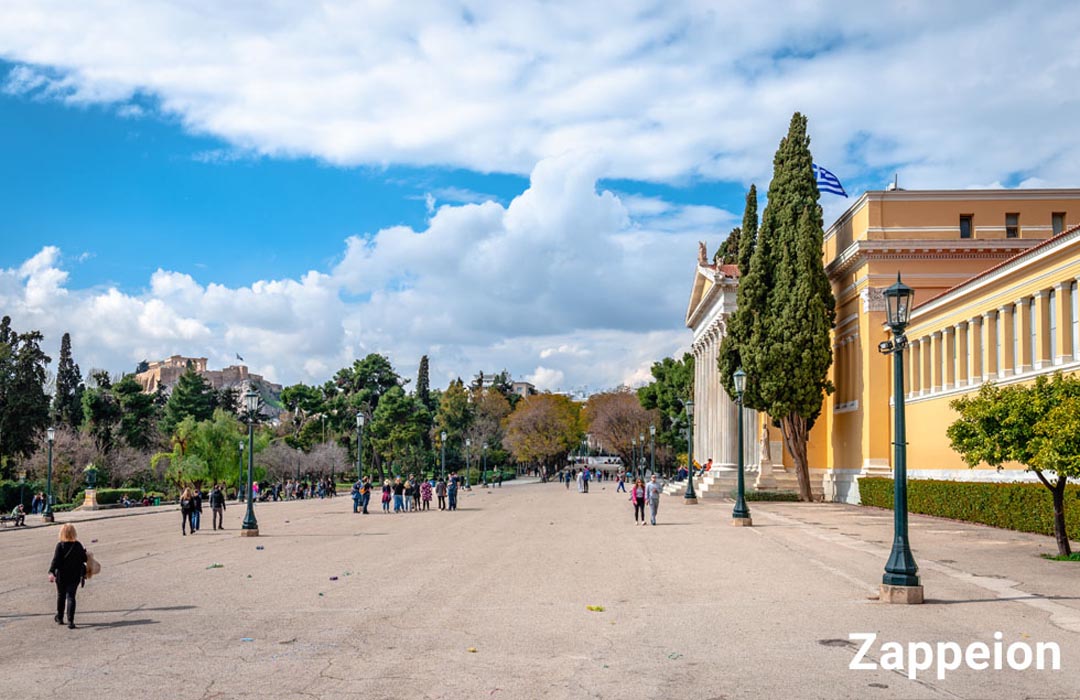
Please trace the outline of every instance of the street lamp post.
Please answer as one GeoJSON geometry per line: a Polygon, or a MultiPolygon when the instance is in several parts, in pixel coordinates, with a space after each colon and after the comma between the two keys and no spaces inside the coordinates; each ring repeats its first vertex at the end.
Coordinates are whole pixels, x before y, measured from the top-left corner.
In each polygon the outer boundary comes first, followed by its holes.
{"type": "Polygon", "coordinates": [[[732,516],[732,524],[738,526],[752,526],[752,519],[745,498],[744,457],[744,430],[743,399],[746,381],[746,374],[740,366],[733,375],[733,380],[738,408],[738,436],[737,447],[738,455],[737,494],[732,516]]]}
{"type": "Polygon", "coordinates": [[[684,504],[697,504],[697,499],[693,484],[694,474],[693,449],[693,423],[694,405],[692,400],[687,400],[685,403],[687,418],[688,464],[688,482],[686,491],[684,497],[684,504]]]}
{"type": "Polygon", "coordinates": [[[447,433],[443,430],[440,434],[441,467],[441,477],[445,482],[446,474],[445,451],[445,446],[447,438],[447,433]]]}
{"type": "Polygon", "coordinates": [[[247,508],[240,532],[241,536],[259,536],[258,525],[254,511],[252,487],[253,481],[253,457],[254,447],[253,442],[254,424],[259,407],[259,394],[253,390],[249,390],[244,397],[248,423],[248,467],[246,492],[247,508]]]}
{"type": "Polygon", "coordinates": [[[639,473],[644,479],[645,463],[644,456],[645,438],[643,430],[639,435],[638,441],[639,447],[638,459],[639,465],[639,473]]]}
{"type": "Polygon", "coordinates": [[[362,436],[365,419],[362,412],[357,414],[356,420],[357,432],[357,482],[362,481],[362,451],[363,447],[362,442],[362,436]]]}
{"type": "Polygon", "coordinates": [[[915,290],[903,284],[898,273],[896,283],[883,292],[886,303],[887,322],[893,334],[893,339],[879,344],[879,352],[893,355],[894,444],[894,540],[881,585],[880,600],[890,603],[919,604],[923,602],[923,589],[918,576],[918,567],[911,552],[908,534],[905,407],[903,385],[903,351],[908,342],[904,332],[908,323],[915,290]]]}
{"type": "Polygon", "coordinates": [[[19,502],[24,508],[24,513],[26,508],[25,495],[25,485],[27,473],[25,470],[19,472],[18,476],[18,480],[20,485],[20,498],[19,502]]]}
{"type": "Polygon", "coordinates": [[[655,442],[656,428],[654,424],[650,424],[649,428],[650,440],[650,465],[649,469],[652,474],[655,474],[655,442]]]}
{"type": "Polygon", "coordinates": [[[465,490],[472,490],[469,485],[469,472],[472,468],[469,462],[469,448],[472,447],[472,440],[468,438],[465,438],[465,490]]]}
{"type": "Polygon", "coordinates": [[[631,477],[635,479],[639,476],[638,470],[637,445],[637,437],[632,437],[632,446],[630,472],[631,477]]]}
{"type": "Polygon", "coordinates": [[[49,427],[46,432],[47,434],[48,452],[47,473],[47,484],[45,509],[43,512],[43,520],[46,522],[54,522],[54,516],[52,508],[53,497],[52,490],[52,450],[55,437],[55,428],[49,427]]]}
{"type": "Polygon", "coordinates": [[[241,440],[239,442],[238,478],[237,487],[237,501],[240,502],[242,498],[243,491],[242,487],[243,479],[243,456],[245,445],[245,441],[241,440]]]}

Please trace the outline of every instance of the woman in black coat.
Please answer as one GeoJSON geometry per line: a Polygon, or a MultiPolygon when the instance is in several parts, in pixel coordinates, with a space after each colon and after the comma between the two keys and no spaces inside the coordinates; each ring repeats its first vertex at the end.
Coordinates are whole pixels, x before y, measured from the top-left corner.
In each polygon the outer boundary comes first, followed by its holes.
{"type": "Polygon", "coordinates": [[[77,538],[75,527],[69,523],[60,527],[59,538],[49,570],[49,581],[57,585],[57,613],[54,619],[56,623],[62,624],[66,602],[68,626],[71,630],[75,628],[74,618],[76,607],[76,592],[85,575],[87,556],[86,551],[77,538]]]}

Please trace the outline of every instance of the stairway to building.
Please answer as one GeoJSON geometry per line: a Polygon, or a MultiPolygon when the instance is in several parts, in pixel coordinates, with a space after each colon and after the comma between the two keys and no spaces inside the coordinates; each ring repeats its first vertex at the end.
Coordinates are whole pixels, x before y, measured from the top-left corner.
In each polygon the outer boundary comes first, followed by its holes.
{"type": "MultiPolygon", "coordinates": [[[[737,471],[733,469],[715,468],[702,476],[695,477],[694,487],[698,498],[730,498],[732,493],[737,487],[737,471]]],[[[789,470],[774,465],[773,472],[776,487],[767,490],[798,492],[798,481],[794,470],[789,470]]],[[[684,495],[687,483],[683,482],[669,482],[664,489],[664,493],[670,495],[684,495]]],[[[824,491],[820,478],[816,479],[811,477],[811,490],[817,500],[822,500],[824,491]]],[[[753,490],[757,475],[756,471],[747,471],[745,478],[747,490],[753,490]]]]}

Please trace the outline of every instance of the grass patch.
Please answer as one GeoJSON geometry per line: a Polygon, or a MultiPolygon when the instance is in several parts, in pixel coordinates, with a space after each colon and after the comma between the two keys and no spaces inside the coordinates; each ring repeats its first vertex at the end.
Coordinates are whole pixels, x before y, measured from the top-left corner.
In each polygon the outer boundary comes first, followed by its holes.
{"type": "Polygon", "coordinates": [[[1080,562],[1080,552],[1075,552],[1069,555],[1060,555],[1042,554],[1041,556],[1045,559],[1055,561],[1067,561],[1080,562]]]}

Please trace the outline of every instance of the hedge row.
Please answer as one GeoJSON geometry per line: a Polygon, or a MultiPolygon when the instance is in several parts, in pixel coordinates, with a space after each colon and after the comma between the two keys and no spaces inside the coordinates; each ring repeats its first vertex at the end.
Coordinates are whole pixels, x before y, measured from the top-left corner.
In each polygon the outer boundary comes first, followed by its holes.
{"type": "MultiPolygon", "coordinates": [[[[911,512],[983,524],[1001,528],[1053,536],[1053,505],[1051,493],[1042,484],[1022,483],[987,483],[913,479],[908,481],[908,510],[911,512]]],[[[863,505],[893,509],[894,481],[889,478],[865,477],[859,480],[860,499],[863,505]]],[[[1080,486],[1069,484],[1066,489],[1065,500],[1066,529],[1071,539],[1080,541],[1080,486]]]]}
{"type": "Polygon", "coordinates": [[[17,480],[0,480],[0,509],[6,516],[20,501],[22,495],[25,511],[29,513],[32,500],[35,493],[45,491],[44,481],[28,481],[22,486],[17,480]]]}

